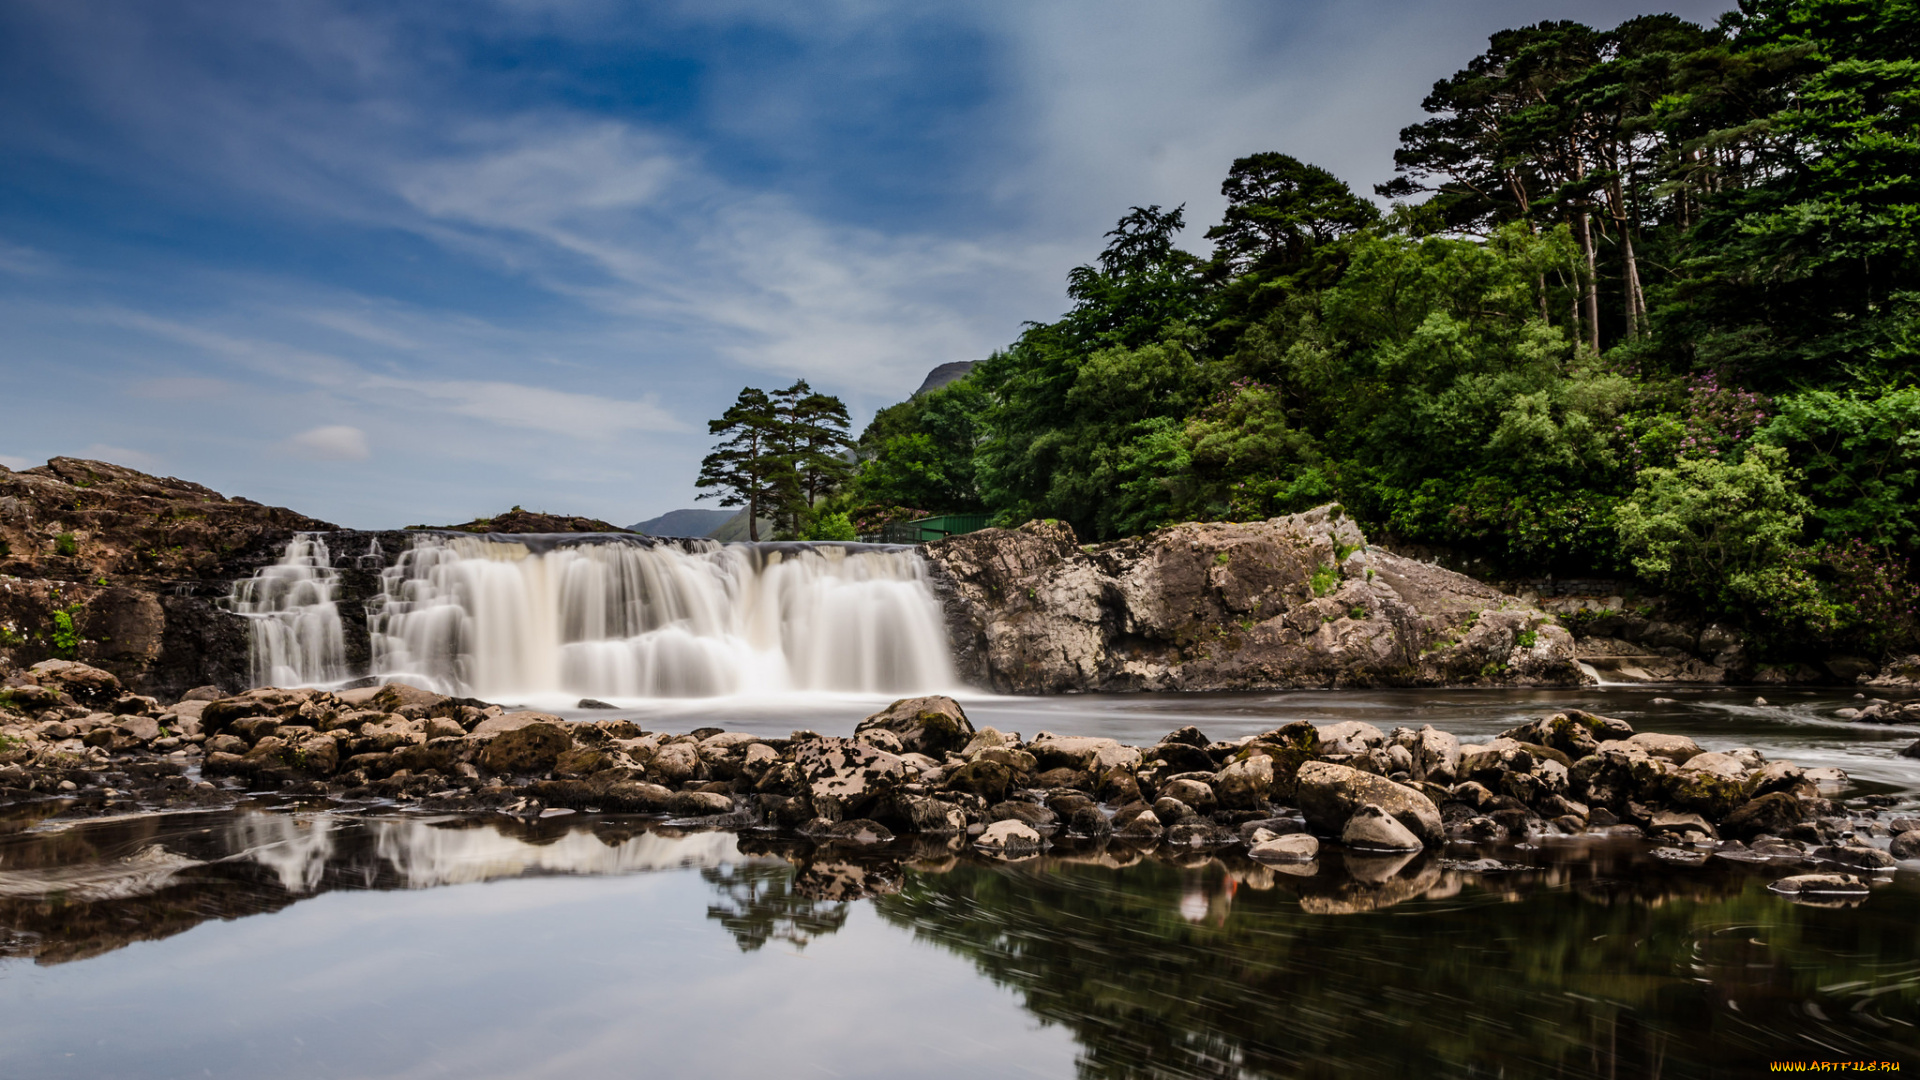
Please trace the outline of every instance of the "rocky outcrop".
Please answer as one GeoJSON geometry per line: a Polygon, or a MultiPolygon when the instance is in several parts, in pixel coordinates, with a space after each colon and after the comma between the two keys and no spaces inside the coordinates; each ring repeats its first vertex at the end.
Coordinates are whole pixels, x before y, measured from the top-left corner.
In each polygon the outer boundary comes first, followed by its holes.
{"type": "Polygon", "coordinates": [[[240,620],[216,607],[232,581],[276,559],[294,532],[333,529],[329,523],[171,478],[160,478],[103,462],[57,457],[43,466],[14,472],[0,466],[0,671],[54,657],[76,658],[114,673],[140,692],[172,697],[189,688],[210,683],[237,690],[247,682],[246,636],[240,620]]]}
{"type": "MultiPolygon", "coordinates": [[[[1847,784],[1838,770],[1804,770],[1745,749],[1706,753],[1686,738],[1634,731],[1621,721],[1570,710],[1518,726],[1483,744],[1460,746],[1436,730],[1298,722],[1234,741],[1215,741],[1187,726],[1146,747],[1042,733],[1030,741],[989,728],[974,731],[957,702],[939,697],[897,702],[842,739],[800,730],[785,738],[705,729],[685,734],[649,733],[627,720],[581,722],[398,686],[343,691],[260,689],[222,698],[209,688],[172,705],[125,692],[109,672],[53,660],[15,678],[0,694],[0,804],[50,805],[42,819],[215,806],[255,789],[345,800],[392,800],[438,811],[496,811],[535,816],[546,810],[654,814],[835,844],[886,845],[896,837],[946,837],[997,858],[1022,858],[1067,842],[1190,851],[1240,849],[1277,865],[1312,861],[1326,844],[1339,844],[1350,868],[1371,859],[1382,883],[1399,874],[1397,855],[1457,842],[1514,842],[1587,833],[1709,846],[1740,859],[1784,858],[1875,871],[1907,856],[1869,843],[1860,821],[1841,817],[1827,796],[1847,784]]],[[[1910,832],[1920,821],[1898,818],[1876,834],[1910,832]]],[[[1862,805],[1890,805],[1886,796],[1864,796],[1862,805]]]]}
{"type": "Polygon", "coordinates": [[[1574,660],[1573,639],[1550,616],[1471,578],[1374,547],[1337,505],[1258,523],[1194,523],[1102,546],[1083,548],[1063,522],[1033,522],[1014,530],[991,529],[930,543],[925,552],[944,603],[962,675],[1003,692],[1044,693],[1096,690],[1194,690],[1348,686],[1496,685],[1576,685],[1587,680],[1574,660]]]}
{"type": "Polygon", "coordinates": [[[417,530],[448,531],[484,534],[626,533],[632,531],[601,520],[578,516],[553,514],[526,511],[517,506],[504,513],[455,525],[441,526],[416,525],[409,528],[417,530]]]}

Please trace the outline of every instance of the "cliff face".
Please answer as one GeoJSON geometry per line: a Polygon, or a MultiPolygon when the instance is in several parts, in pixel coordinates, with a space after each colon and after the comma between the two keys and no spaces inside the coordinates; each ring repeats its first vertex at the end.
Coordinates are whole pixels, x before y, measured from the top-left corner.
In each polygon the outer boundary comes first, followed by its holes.
{"type": "Polygon", "coordinates": [[[925,549],[946,610],[963,676],[1002,692],[1047,693],[1098,690],[1216,690],[1338,686],[1575,685],[1588,681],[1576,664],[1572,637],[1540,610],[1462,575],[1371,547],[1353,522],[1332,507],[1250,524],[1192,523],[1104,546],[1082,548],[1064,523],[1036,521],[1015,530],[985,530],[933,543],[925,549]]]}
{"type": "Polygon", "coordinates": [[[0,668],[29,665],[62,654],[110,670],[138,693],[171,694],[206,683],[237,690],[246,684],[246,635],[240,620],[215,606],[233,581],[276,559],[293,532],[333,529],[329,523],[241,498],[229,498],[201,485],[149,475],[103,462],[57,457],[44,466],[14,472],[0,466],[0,668]]]}

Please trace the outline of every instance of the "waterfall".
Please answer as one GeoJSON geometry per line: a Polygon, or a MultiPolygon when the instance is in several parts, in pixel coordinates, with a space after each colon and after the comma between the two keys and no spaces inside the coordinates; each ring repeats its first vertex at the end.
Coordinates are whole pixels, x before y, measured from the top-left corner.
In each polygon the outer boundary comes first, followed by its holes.
{"type": "MultiPolygon", "coordinates": [[[[900,693],[951,689],[956,683],[942,613],[919,555],[911,550],[834,545],[670,544],[631,540],[421,534],[379,573],[378,592],[366,605],[371,675],[450,693],[502,700],[549,694],[606,698],[674,698],[801,691],[900,693]]],[[[261,685],[284,678],[262,674],[267,641],[255,633],[255,679],[261,685]]],[[[296,563],[295,548],[290,544],[287,558],[244,586],[258,594],[268,576],[296,563]]],[[[329,588],[315,593],[338,627],[329,588]]],[[[300,682],[322,682],[302,668],[300,682]]]]}
{"type": "Polygon", "coordinates": [[[302,686],[332,684],[346,678],[344,629],[334,597],[338,582],[327,544],[318,534],[297,534],[279,562],[234,585],[228,607],[248,621],[250,673],[255,686],[302,686]]]}

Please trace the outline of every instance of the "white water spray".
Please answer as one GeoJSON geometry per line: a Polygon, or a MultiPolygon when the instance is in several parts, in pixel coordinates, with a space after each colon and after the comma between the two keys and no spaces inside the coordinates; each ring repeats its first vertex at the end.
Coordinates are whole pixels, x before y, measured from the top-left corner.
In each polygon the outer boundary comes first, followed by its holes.
{"type": "Polygon", "coordinates": [[[255,686],[300,686],[332,684],[346,678],[344,630],[334,598],[338,580],[326,542],[315,534],[299,534],[290,542],[280,562],[259,570],[253,578],[236,583],[230,599],[231,609],[249,621],[251,677],[255,686]]]}
{"type": "Polygon", "coordinates": [[[797,691],[888,693],[947,690],[956,685],[942,615],[919,555],[911,550],[697,543],[691,548],[618,542],[575,543],[543,549],[498,537],[423,535],[381,574],[381,594],[367,605],[372,675],[446,692],[499,699],[540,695],[672,698],[797,691]]]}

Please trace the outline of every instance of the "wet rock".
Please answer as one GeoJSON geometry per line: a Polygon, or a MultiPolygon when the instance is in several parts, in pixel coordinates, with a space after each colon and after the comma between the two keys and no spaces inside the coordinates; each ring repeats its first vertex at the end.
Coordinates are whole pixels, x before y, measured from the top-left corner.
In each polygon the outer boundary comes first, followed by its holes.
{"type": "Polygon", "coordinates": [[[1742,839],[1751,839],[1760,834],[1782,834],[1803,819],[1803,811],[1800,802],[1791,796],[1780,792],[1773,792],[1748,801],[1726,817],[1721,828],[1726,835],[1742,839]]]}
{"type": "Polygon", "coordinates": [[[1647,816],[1646,832],[1651,837],[1678,841],[1684,843],[1700,842],[1718,838],[1718,833],[1712,824],[1698,814],[1673,811],[1656,811],[1647,816]]]}
{"type": "Polygon", "coordinates": [[[856,735],[870,730],[886,730],[897,736],[906,751],[927,754],[936,758],[950,751],[957,751],[968,744],[976,732],[959,704],[952,698],[943,695],[897,700],[886,709],[863,720],[856,727],[856,735]]]}
{"type": "Polygon", "coordinates": [[[1909,830],[1894,834],[1887,851],[1895,858],[1903,860],[1920,859],[1920,830],[1909,830]]]}
{"type": "Polygon", "coordinates": [[[1114,768],[1134,769],[1139,766],[1142,756],[1141,751],[1112,739],[1089,737],[1063,737],[1044,733],[1027,745],[1027,750],[1035,756],[1039,769],[1065,768],[1095,773],[1114,768]]]}
{"type": "Polygon", "coordinates": [[[1680,736],[1643,732],[1633,735],[1624,741],[1625,746],[1641,750],[1654,757],[1665,759],[1680,766],[1704,751],[1691,739],[1680,736]]]}
{"type": "Polygon", "coordinates": [[[894,839],[892,832],[877,822],[864,818],[841,821],[835,824],[824,834],[830,842],[840,843],[865,844],[887,843],[894,839]]]}
{"type": "Polygon", "coordinates": [[[1769,885],[1770,890],[1786,894],[1850,894],[1865,895],[1869,890],[1865,882],[1853,875],[1821,873],[1798,875],[1777,880],[1769,885]]]}
{"type": "Polygon", "coordinates": [[[524,724],[492,737],[480,752],[479,765],[491,772],[501,774],[524,774],[545,773],[553,768],[560,755],[572,747],[572,741],[566,729],[557,723],[538,721],[524,724]]]}
{"type": "Polygon", "coordinates": [[[795,760],[815,800],[826,797],[838,800],[849,812],[857,814],[882,795],[905,783],[905,763],[899,757],[849,739],[822,738],[803,743],[795,752],[795,760]]]}
{"type": "Polygon", "coordinates": [[[1366,805],[1356,810],[1348,820],[1341,833],[1341,842],[1350,848],[1392,851],[1416,850],[1423,846],[1422,841],[1396,819],[1378,806],[1366,805]]]}
{"type": "Polygon", "coordinates": [[[669,784],[683,783],[695,776],[700,766],[699,744],[691,741],[678,741],[659,746],[644,765],[649,775],[669,784]]]}
{"type": "Polygon", "coordinates": [[[1189,807],[1196,813],[1204,814],[1211,813],[1217,803],[1213,788],[1208,784],[1196,779],[1181,778],[1172,780],[1161,789],[1162,796],[1175,799],[1189,807]]]}
{"type": "Polygon", "coordinates": [[[1130,817],[1122,825],[1117,814],[1115,821],[1116,827],[1114,835],[1124,839],[1134,840],[1157,839],[1163,834],[1164,828],[1158,816],[1149,808],[1130,817]]]}
{"type": "Polygon", "coordinates": [[[1888,851],[1867,845],[1846,844],[1821,846],[1810,853],[1816,858],[1866,870],[1890,869],[1896,865],[1897,858],[1888,851]]]}
{"type": "Polygon", "coordinates": [[[951,772],[944,781],[947,789],[977,795],[991,802],[1004,801],[1012,783],[1014,770],[999,762],[977,758],[951,772]]]}
{"type": "Polygon", "coordinates": [[[1320,843],[1315,837],[1305,833],[1294,833],[1283,835],[1270,835],[1252,845],[1248,853],[1252,858],[1277,862],[1308,862],[1316,858],[1320,849],[1320,843]]]}
{"type": "Polygon", "coordinates": [[[1179,822],[1167,831],[1166,842],[1180,847],[1201,848],[1222,847],[1238,842],[1237,834],[1212,822],[1203,820],[1179,822]]]}
{"type": "Polygon", "coordinates": [[[1410,749],[1413,765],[1412,774],[1415,779],[1442,784],[1454,783],[1460,765],[1461,745],[1457,737],[1450,733],[1441,731],[1430,725],[1424,725],[1416,734],[1410,749]]]}
{"type": "Polygon", "coordinates": [[[1312,761],[1299,769],[1296,799],[1309,824],[1330,834],[1336,834],[1361,806],[1374,805],[1396,818],[1424,843],[1439,843],[1445,838],[1439,811],[1423,793],[1392,781],[1344,766],[1312,761]]]}
{"type": "Polygon", "coordinates": [[[1034,854],[1039,851],[1042,843],[1042,836],[1029,825],[1019,820],[1009,819],[990,823],[974,840],[974,845],[988,852],[1011,857],[1034,854]]]}
{"type": "Polygon", "coordinates": [[[1900,756],[1911,758],[1920,758],[1920,739],[1898,752],[1900,756]]]}
{"type": "Polygon", "coordinates": [[[1051,828],[1057,820],[1057,815],[1046,807],[1027,802],[1015,801],[1003,801],[989,807],[985,817],[987,821],[1017,820],[1039,829],[1051,828]]]}

